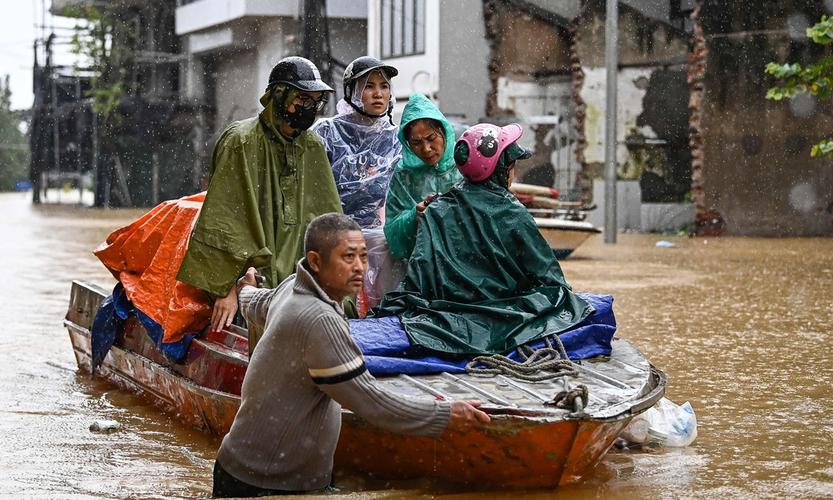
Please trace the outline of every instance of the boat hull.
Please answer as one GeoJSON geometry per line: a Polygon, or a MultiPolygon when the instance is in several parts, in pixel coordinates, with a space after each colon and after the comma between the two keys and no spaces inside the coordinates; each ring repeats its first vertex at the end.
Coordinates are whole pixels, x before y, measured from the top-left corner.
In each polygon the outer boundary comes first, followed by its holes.
{"type": "MultiPolygon", "coordinates": [[[[606,418],[586,418],[568,419],[551,416],[529,416],[517,411],[493,412],[490,424],[460,432],[446,432],[438,438],[397,435],[372,426],[348,411],[343,411],[343,424],[335,458],[336,466],[380,478],[406,478],[429,477],[479,488],[550,488],[577,481],[602,457],[633,416],[660,398],[664,390],[664,376],[660,376],[657,386],[626,411],[606,418]]],[[[94,373],[119,386],[143,395],[158,407],[186,424],[220,436],[228,432],[239,405],[239,381],[213,380],[210,372],[224,370],[227,378],[243,377],[233,368],[235,354],[197,339],[185,363],[172,364],[155,351],[139,322],[131,318],[125,324],[124,335],[110,350],[94,373]],[[204,374],[192,373],[201,360],[204,374]],[[216,389],[226,382],[233,393],[216,389]]],[[[73,299],[65,322],[80,371],[91,373],[91,337],[89,329],[103,291],[92,286],[76,282],[73,286],[73,299]]]]}
{"type": "Polygon", "coordinates": [[[535,218],[536,224],[541,234],[545,239],[553,250],[557,259],[561,260],[567,257],[591,236],[600,233],[600,230],[588,222],[572,221],[566,221],[558,219],[549,219],[535,218]]]}

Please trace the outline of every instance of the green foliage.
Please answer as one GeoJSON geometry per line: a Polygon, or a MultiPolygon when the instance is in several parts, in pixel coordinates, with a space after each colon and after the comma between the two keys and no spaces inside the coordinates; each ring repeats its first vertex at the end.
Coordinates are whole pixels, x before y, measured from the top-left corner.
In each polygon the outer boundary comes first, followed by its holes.
{"type": "Polygon", "coordinates": [[[9,78],[7,74],[0,84],[0,191],[14,190],[16,181],[26,179],[28,171],[29,152],[26,137],[19,129],[20,120],[16,113],[11,110],[9,82],[9,78]]]}
{"type": "MultiPolygon", "coordinates": [[[[790,99],[801,94],[808,94],[824,99],[830,97],[833,92],[833,55],[828,55],[814,63],[804,66],[798,63],[791,63],[780,64],[773,62],[766,64],[765,71],[780,81],[780,85],[769,89],[766,94],[767,99],[779,101],[786,98],[790,99]]],[[[806,30],[807,36],[819,45],[830,45],[833,41],[833,18],[824,15],[819,22],[806,30]]],[[[812,147],[811,156],[833,156],[833,139],[826,139],[812,147]]]]}
{"type": "Polygon", "coordinates": [[[129,16],[125,16],[113,7],[103,11],[90,4],[79,6],[68,6],[63,10],[63,15],[85,19],[84,23],[77,24],[72,39],[72,52],[82,57],[81,64],[87,64],[95,72],[87,96],[93,98],[93,110],[105,120],[111,120],[115,125],[122,120],[118,112],[118,107],[122,99],[132,91],[127,75],[131,75],[136,43],[135,28],[131,25],[129,16]]]}
{"type": "Polygon", "coordinates": [[[822,45],[827,45],[833,43],[833,18],[823,15],[819,23],[809,28],[807,28],[806,33],[815,43],[822,45]]]}
{"type": "Polygon", "coordinates": [[[811,156],[815,157],[824,156],[828,156],[833,154],[833,139],[825,139],[812,147],[811,152],[811,156]]]}

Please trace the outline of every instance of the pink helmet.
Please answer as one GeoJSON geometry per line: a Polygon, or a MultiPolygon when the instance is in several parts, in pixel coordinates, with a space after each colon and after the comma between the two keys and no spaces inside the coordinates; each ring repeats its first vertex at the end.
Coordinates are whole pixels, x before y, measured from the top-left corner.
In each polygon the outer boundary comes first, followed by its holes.
{"type": "Polygon", "coordinates": [[[517,123],[501,127],[486,123],[481,123],[467,129],[462,135],[455,145],[455,161],[460,172],[467,179],[473,182],[480,182],[490,177],[496,167],[502,152],[522,136],[523,128],[517,123]]]}

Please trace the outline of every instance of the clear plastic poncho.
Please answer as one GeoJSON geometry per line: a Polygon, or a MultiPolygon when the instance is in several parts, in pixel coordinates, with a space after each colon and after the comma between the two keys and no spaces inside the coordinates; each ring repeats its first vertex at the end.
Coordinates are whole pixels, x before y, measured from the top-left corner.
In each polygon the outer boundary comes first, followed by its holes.
{"type": "MultiPolygon", "coordinates": [[[[344,213],[353,218],[363,229],[381,227],[384,222],[384,204],[389,183],[395,166],[401,156],[401,145],[397,138],[398,127],[391,124],[387,114],[377,118],[365,116],[353,109],[347,102],[340,100],[337,105],[337,116],[321,120],[312,128],[322,140],[330,162],[344,213]]],[[[352,102],[361,107],[361,93],[372,72],[358,79],[353,91],[352,102]]],[[[395,102],[392,87],[389,108],[391,110],[395,102]]]]}

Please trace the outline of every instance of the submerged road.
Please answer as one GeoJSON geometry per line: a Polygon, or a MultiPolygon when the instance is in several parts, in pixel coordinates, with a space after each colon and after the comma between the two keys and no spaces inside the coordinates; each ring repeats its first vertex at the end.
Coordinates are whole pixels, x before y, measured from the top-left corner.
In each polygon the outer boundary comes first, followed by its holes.
{"type": "MultiPolygon", "coordinates": [[[[336,475],[336,482],[355,498],[452,495],[456,498],[714,497],[718,496],[768,498],[790,496],[833,497],[833,338],[833,239],[763,239],[741,238],[699,239],[621,234],[617,246],[608,246],[596,235],[561,265],[574,290],[613,294],[620,336],[628,339],[669,375],[668,397],[679,403],[690,400],[698,416],[699,438],[690,448],[610,453],[583,483],[554,491],[465,493],[426,481],[380,483],[353,476],[336,475]],[[655,248],[660,238],[675,242],[676,248],[655,248]]],[[[0,357],[0,496],[66,498],[189,498],[210,496],[212,464],[219,441],[184,427],[136,396],[78,373],[63,323],[72,279],[85,279],[109,288],[115,282],[90,252],[112,230],[135,219],[142,211],[110,211],[55,205],[31,207],[28,194],[0,194],[0,321],[4,328],[0,357]],[[109,435],[89,432],[90,423],[102,419],[118,420],[122,429],[109,435]]]]}

